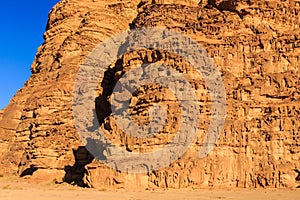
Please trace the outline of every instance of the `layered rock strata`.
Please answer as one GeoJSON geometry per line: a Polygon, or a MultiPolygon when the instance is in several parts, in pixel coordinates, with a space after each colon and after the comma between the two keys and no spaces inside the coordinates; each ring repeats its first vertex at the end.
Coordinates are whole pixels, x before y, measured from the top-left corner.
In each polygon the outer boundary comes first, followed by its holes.
{"type": "Polygon", "coordinates": [[[300,132],[300,34],[299,21],[300,2],[295,0],[283,1],[276,0],[200,1],[155,1],[62,0],[50,11],[44,43],[39,49],[31,68],[32,75],[23,88],[19,91],[0,115],[0,173],[30,176],[35,180],[55,179],[88,187],[111,188],[180,188],[269,187],[273,188],[290,187],[294,188],[299,186],[300,132]],[[193,67],[185,61],[167,52],[155,50],[141,50],[124,55],[107,68],[106,74],[100,85],[99,96],[94,98],[99,122],[111,140],[128,151],[148,152],[166,143],[174,134],[178,128],[179,118],[178,106],[172,95],[164,88],[153,85],[141,88],[136,92],[131,105],[132,118],[139,124],[146,124],[149,120],[148,108],[156,101],[169,108],[167,124],[158,136],[145,140],[138,140],[117,129],[106,103],[116,81],[134,65],[138,64],[159,62],[171,66],[186,76],[196,92],[201,110],[201,120],[197,138],[184,156],[168,167],[157,171],[150,171],[146,174],[129,174],[115,171],[97,161],[86,151],[74,126],[72,107],[73,88],[75,77],[80,66],[88,55],[99,43],[123,31],[141,27],[163,27],[181,32],[195,40],[205,49],[214,61],[222,75],[227,97],[227,114],[224,128],[214,150],[205,158],[199,160],[196,156],[208,126],[211,110],[211,104],[205,83],[201,78],[193,73],[193,67]]]}

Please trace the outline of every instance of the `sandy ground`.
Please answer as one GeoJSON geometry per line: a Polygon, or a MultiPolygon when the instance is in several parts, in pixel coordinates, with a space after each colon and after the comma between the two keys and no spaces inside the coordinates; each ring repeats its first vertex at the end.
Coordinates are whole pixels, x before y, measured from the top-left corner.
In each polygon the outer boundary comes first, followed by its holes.
{"type": "Polygon", "coordinates": [[[207,189],[201,190],[173,190],[145,191],[111,190],[107,190],[85,189],[65,184],[45,183],[39,184],[29,183],[28,181],[14,177],[2,177],[0,180],[0,200],[75,200],[88,200],[92,199],[107,200],[162,200],[171,200],[175,199],[186,200],[238,200],[236,199],[247,200],[300,200],[300,189],[290,190],[292,189],[280,189],[276,190],[272,189],[262,190],[264,189],[256,190],[250,190],[246,189],[240,190],[211,190],[207,189]]]}

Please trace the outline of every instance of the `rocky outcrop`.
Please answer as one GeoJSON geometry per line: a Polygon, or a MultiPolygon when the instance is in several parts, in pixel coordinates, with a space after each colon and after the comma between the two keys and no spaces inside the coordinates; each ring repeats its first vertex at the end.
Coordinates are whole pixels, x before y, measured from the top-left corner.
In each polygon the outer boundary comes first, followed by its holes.
{"type": "MultiPolygon", "coordinates": [[[[295,0],[283,1],[270,0],[256,1],[251,0],[227,1],[149,1],[63,0],[54,7],[50,14],[44,43],[39,49],[31,68],[33,74],[4,110],[0,125],[0,172],[29,176],[37,180],[55,179],[87,187],[144,188],[157,188],[252,187],[270,187],[275,188],[299,186],[300,132],[300,77],[299,73],[300,63],[300,37],[299,20],[300,2],[295,0]],[[205,159],[198,159],[196,155],[206,132],[210,111],[209,94],[205,93],[206,86],[201,77],[195,77],[189,64],[167,53],[154,50],[143,50],[125,55],[110,67],[115,70],[108,70],[102,84],[103,90],[95,100],[99,120],[114,142],[130,151],[142,150],[146,152],[166,143],[178,125],[176,118],[169,117],[167,121],[168,125],[157,138],[153,138],[143,141],[138,141],[117,130],[109,112],[105,111],[100,97],[104,95],[108,98],[113,82],[104,80],[116,80],[134,64],[158,62],[173,66],[179,71],[186,74],[187,78],[197,92],[201,106],[201,123],[197,139],[184,156],[167,168],[145,174],[128,174],[112,170],[96,160],[84,149],[74,126],[72,111],[72,94],[75,77],[80,65],[91,51],[101,42],[110,37],[125,30],[142,27],[157,27],[165,27],[182,32],[195,40],[208,51],[221,72],[227,94],[227,115],[224,129],[214,150],[205,159]]],[[[132,106],[133,117],[142,124],[148,121],[147,109],[155,99],[170,107],[170,116],[177,116],[178,105],[170,100],[171,95],[163,88],[153,86],[136,91],[137,104],[132,106]]]]}
{"type": "Polygon", "coordinates": [[[0,110],[0,120],[2,120],[3,112],[3,110],[0,110]]]}

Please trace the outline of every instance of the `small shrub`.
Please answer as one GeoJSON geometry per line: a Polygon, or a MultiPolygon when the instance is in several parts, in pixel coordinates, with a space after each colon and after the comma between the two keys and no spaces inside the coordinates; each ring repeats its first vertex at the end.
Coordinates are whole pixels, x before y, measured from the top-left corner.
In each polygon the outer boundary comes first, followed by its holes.
{"type": "Polygon", "coordinates": [[[4,190],[23,190],[23,188],[16,186],[7,185],[1,188],[4,190]]]}
{"type": "Polygon", "coordinates": [[[10,189],[10,185],[7,185],[1,188],[4,190],[6,190],[10,189]]]}
{"type": "Polygon", "coordinates": [[[103,188],[99,189],[100,192],[107,192],[107,189],[103,188]]]}

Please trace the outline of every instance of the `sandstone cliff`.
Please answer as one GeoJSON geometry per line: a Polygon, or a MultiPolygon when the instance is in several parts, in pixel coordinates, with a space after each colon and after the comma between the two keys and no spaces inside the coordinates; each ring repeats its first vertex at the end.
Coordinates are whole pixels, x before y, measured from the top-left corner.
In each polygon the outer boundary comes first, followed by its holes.
{"type": "MultiPolygon", "coordinates": [[[[33,74],[21,90],[17,93],[3,113],[0,123],[0,173],[30,176],[35,180],[55,179],[84,186],[121,188],[126,187],[156,188],[251,187],[299,187],[300,153],[300,74],[300,34],[299,21],[300,4],[299,0],[265,0],[259,1],[249,0],[227,1],[157,0],[151,1],[137,0],[133,1],[103,0],[63,0],[50,11],[44,43],[39,49],[31,68],[33,74]],[[194,156],[200,145],[207,127],[206,122],[209,118],[210,106],[207,94],[199,97],[203,109],[202,113],[201,130],[198,138],[183,157],[165,169],[137,175],[117,172],[96,161],[84,148],[75,129],[72,114],[72,94],[75,76],[80,65],[91,51],[102,41],[125,30],[136,28],[155,26],[164,27],[180,31],[199,42],[208,52],[221,72],[227,93],[227,117],[221,137],[212,153],[204,159],[198,159],[194,156]]],[[[206,88],[204,82],[190,74],[190,66],[174,57],[152,50],[124,55],[113,67],[122,69],[107,72],[107,79],[116,78],[120,72],[125,72],[132,62],[138,63],[153,62],[173,63],[178,69],[187,75],[197,91],[202,91],[206,88]]],[[[141,144],[145,152],[149,151],[157,145],[161,145],[176,126],[176,120],[169,119],[171,129],[165,129],[165,138],[156,138],[140,143],[113,129],[114,125],[108,113],[101,109],[102,101],[95,97],[99,118],[114,141],[126,146],[128,150],[135,151],[141,144]]],[[[166,91],[153,87],[146,93],[139,90],[137,97],[145,100],[145,104],[133,110],[134,115],[143,122],[148,120],[143,118],[144,108],[150,105],[151,91],[162,101],[167,101],[163,95],[166,91]]],[[[109,90],[110,82],[102,87],[109,90]]],[[[176,109],[170,111],[176,114],[176,109]]]]}

